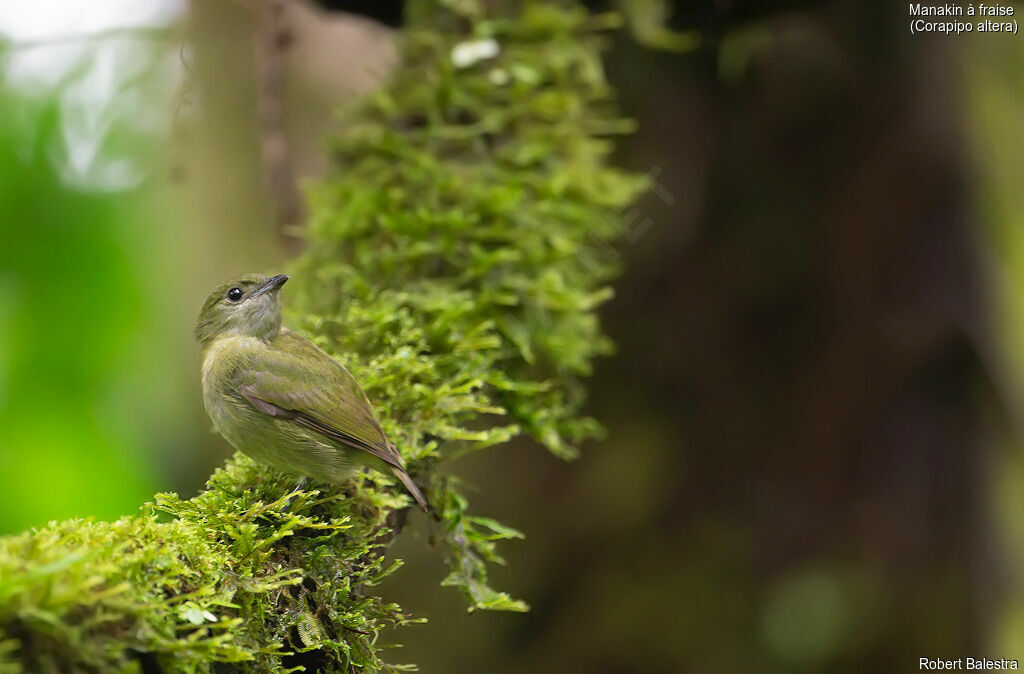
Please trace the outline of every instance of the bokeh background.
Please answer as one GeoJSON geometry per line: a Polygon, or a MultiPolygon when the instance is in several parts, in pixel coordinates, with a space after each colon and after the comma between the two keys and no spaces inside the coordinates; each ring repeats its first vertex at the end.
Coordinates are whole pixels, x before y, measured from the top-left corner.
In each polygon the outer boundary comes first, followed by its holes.
{"type": "MultiPolygon", "coordinates": [[[[606,58],[607,70],[639,132],[621,141],[618,162],[650,175],[656,188],[630,214],[631,234],[620,248],[626,270],[602,316],[619,352],[597,364],[590,409],[610,430],[571,465],[528,443],[467,458],[457,469],[476,489],[474,508],[528,532],[527,541],[508,545],[495,583],[532,603],[529,615],[466,614],[461,596],[438,585],[444,569],[421,518],[395,548],[408,565],[386,583],[385,593],[430,621],[392,636],[407,645],[391,660],[417,662],[425,672],[898,672],[916,670],[919,657],[1024,658],[1024,454],[1024,41],[1014,35],[911,36],[905,5],[851,0],[738,3],[711,1],[667,3],[669,27],[699,33],[700,45],[682,54],[649,48],[623,30],[606,58]]],[[[280,269],[297,245],[280,230],[273,193],[265,187],[257,113],[260,85],[258,1],[108,0],[101,2],[0,3],[0,533],[16,532],[55,519],[131,514],[157,490],[192,495],[229,452],[202,413],[192,322],[207,289],[241,271],[280,269]]],[[[285,125],[296,175],[310,181],[324,170],[336,106],[371,89],[394,67],[401,2],[284,2],[285,125]]],[[[624,3],[647,18],[656,3],[624,3]]]]}

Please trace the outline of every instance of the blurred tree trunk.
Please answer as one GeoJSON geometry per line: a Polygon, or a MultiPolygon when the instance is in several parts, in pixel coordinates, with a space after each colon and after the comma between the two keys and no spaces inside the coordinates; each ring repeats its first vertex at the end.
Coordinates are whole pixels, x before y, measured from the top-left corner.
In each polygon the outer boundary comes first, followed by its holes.
{"type": "MultiPolygon", "coordinates": [[[[743,527],[752,555],[721,588],[754,609],[720,631],[743,644],[752,668],[775,662],[782,671],[883,671],[893,662],[915,663],[921,653],[978,653],[988,613],[990,536],[983,507],[985,441],[978,397],[990,338],[986,293],[978,269],[958,87],[949,43],[911,37],[902,24],[902,8],[840,1],[802,12],[780,12],[724,28],[704,69],[628,49],[616,70],[629,102],[675,90],[679,99],[656,107],[634,103],[643,133],[628,157],[635,168],[657,161],[668,193],[703,193],[704,203],[682,207],[651,199],[655,225],[626,255],[630,274],[608,318],[628,368],[616,370],[625,380],[599,390],[662,391],[642,398],[644,405],[671,405],[682,422],[677,446],[688,475],[665,515],[675,535],[689,542],[682,559],[718,558],[727,552],[709,548],[699,532],[716,517],[743,527]],[[676,339],[656,341],[625,326],[653,324],[676,339]],[[647,84],[630,80],[627,73],[646,68],[658,73],[647,84]],[[657,148],[688,147],[671,166],[657,148]]],[[[695,645],[690,664],[710,655],[695,645]]]]}

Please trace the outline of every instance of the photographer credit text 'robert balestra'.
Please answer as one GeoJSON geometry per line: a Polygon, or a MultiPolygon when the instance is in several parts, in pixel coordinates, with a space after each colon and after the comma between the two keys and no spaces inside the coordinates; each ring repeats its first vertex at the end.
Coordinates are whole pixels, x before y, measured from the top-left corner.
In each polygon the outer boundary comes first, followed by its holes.
{"type": "Polygon", "coordinates": [[[921,657],[919,664],[919,670],[945,671],[950,670],[1015,670],[1019,669],[1018,661],[1006,659],[972,658],[961,658],[944,660],[921,657]]]}

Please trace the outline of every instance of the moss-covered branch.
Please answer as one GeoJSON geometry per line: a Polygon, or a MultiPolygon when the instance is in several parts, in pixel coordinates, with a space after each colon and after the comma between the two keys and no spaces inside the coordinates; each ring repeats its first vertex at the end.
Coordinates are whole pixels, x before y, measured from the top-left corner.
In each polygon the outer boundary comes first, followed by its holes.
{"type": "MultiPolygon", "coordinates": [[[[382,92],[346,114],[332,152],[338,171],[311,192],[307,249],[292,269],[291,322],[348,365],[376,403],[386,429],[437,506],[450,573],[443,582],[463,590],[471,608],[525,610],[525,605],[489,587],[485,565],[499,560],[494,543],[520,534],[491,519],[471,516],[449,466],[457,457],[528,433],[560,457],[573,457],[576,443],[600,430],[595,421],[579,416],[584,393],[579,378],[588,373],[592,357],[609,350],[594,313],[616,269],[607,248],[620,230],[619,211],[643,185],[641,179],[606,166],[610,136],[629,129],[613,112],[599,57],[600,33],[612,19],[589,15],[574,3],[452,0],[412,5],[403,38],[404,63],[382,92]]],[[[379,632],[411,619],[373,594],[372,586],[399,565],[383,553],[408,498],[382,474],[364,474],[341,494],[317,483],[293,493],[294,480],[238,456],[213,476],[203,492],[189,501],[161,494],[138,515],[111,522],[69,521],[0,541],[0,672],[133,671],[209,672],[215,671],[371,671],[383,668],[379,632]]]]}

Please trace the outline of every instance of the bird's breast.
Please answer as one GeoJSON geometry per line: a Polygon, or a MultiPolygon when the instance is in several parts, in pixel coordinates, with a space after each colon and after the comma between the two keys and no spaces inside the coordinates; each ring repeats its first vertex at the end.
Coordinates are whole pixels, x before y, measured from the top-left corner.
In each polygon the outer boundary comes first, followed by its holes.
{"type": "Polygon", "coordinates": [[[217,339],[208,347],[204,355],[202,367],[202,381],[204,404],[215,426],[222,434],[235,399],[239,396],[233,389],[233,379],[240,368],[244,367],[259,350],[265,347],[259,339],[245,336],[225,336],[217,339]]]}

